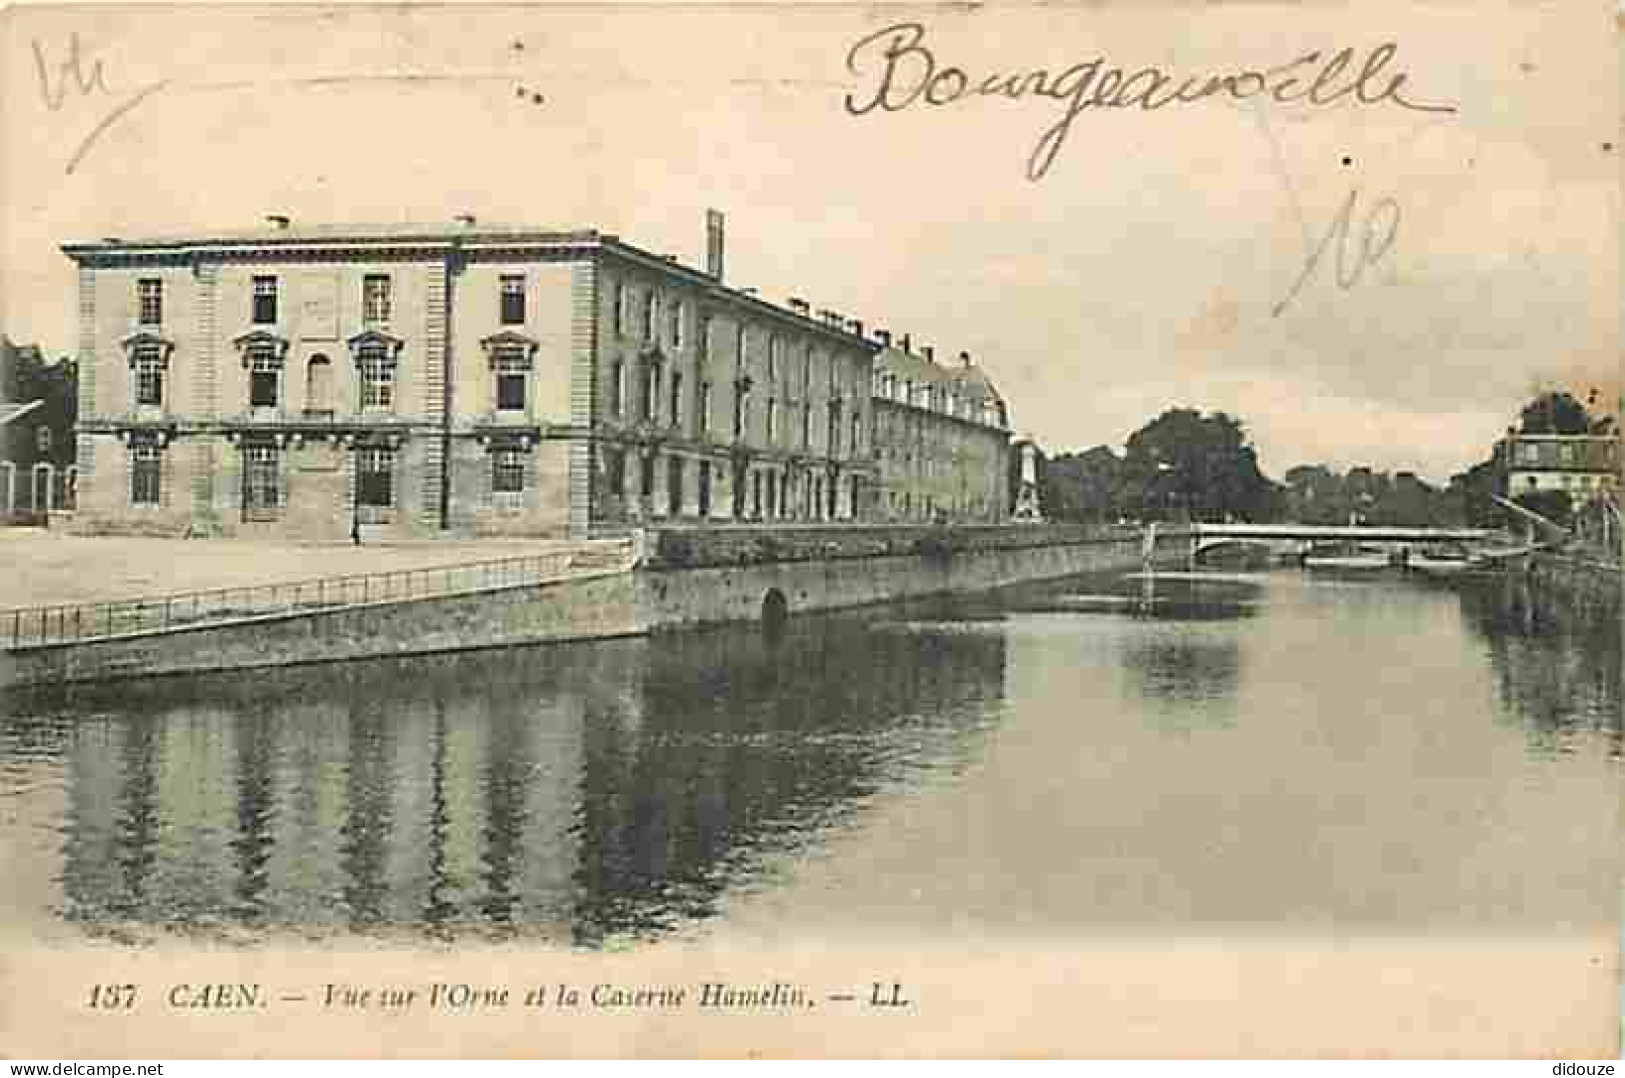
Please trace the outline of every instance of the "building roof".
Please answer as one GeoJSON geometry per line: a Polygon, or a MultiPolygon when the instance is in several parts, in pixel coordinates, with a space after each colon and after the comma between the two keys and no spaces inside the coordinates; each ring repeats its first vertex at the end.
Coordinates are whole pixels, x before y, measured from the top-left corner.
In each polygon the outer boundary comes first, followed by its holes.
{"type": "Polygon", "coordinates": [[[919,384],[938,386],[956,390],[960,396],[974,403],[995,403],[1002,400],[990,376],[965,354],[950,363],[941,363],[920,353],[887,345],[875,358],[876,370],[919,384]]]}
{"type": "Polygon", "coordinates": [[[67,243],[62,246],[67,254],[137,250],[227,246],[296,245],[315,243],[386,242],[523,241],[541,242],[598,238],[597,230],[566,230],[533,225],[472,222],[324,223],[290,223],[285,226],[268,223],[254,228],[138,236],[106,236],[99,239],[67,243]]]}
{"type": "Polygon", "coordinates": [[[1618,436],[1610,431],[1600,431],[1594,430],[1590,432],[1566,434],[1541,432],[1537,433],[1510,432],[1505,440],[1512,441],[1572,442],[1601,442],[1618,441],[1618,436]]]}

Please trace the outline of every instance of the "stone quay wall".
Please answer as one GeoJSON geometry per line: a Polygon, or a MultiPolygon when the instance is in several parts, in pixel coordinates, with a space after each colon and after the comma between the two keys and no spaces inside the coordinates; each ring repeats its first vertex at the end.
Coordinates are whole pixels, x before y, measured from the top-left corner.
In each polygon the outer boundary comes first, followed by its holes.
{"type": "MultiPolygon", "coordinates": [[[[669,528],[650,531],[647,543],[650,567],[686,569],[896,556],[939,557],[993,551],[1076,545],[1130,545],[1139,552],[1142,533],[1128,529],[1098,530],[1080,526],[1035,524],[974,526],[821,526],[782,528],[669,528]]],[[[1158,540],[1159,557],[1172,548],[1172,535],[1158,540]]]]}
{"type": "MultiPolygon", "coordinates": [[[[225,669],[242,669],[476,648],[612,638],[706,623],[756,620],[801,612],[853,607],[946,592],[986,590],[1091,571],[1136,569],[1143,563],[1143,539],[1134,533],[1092,533],[1060,528],[832,528],[759,531],[706,529],[652,533],[644,538],[645,559],[637,568],[526,586],[496,588],[394,602],[378,602],[186,626],[138,635],[0,651],[0,686],[49,684],[225,669]]],[[[1156,542],[1155,561],[1162,566],[1183,566],[1189,537],[1173,532],[1156,542]]]]}
{"type": "Polygon", "coordinates": [[[201,671],[256,668],[522,644],[608,638],[645,632],[637,622],[632,573],[614,572],[590,577],[400,601],[368,603],[181,627],[139,635],[0,651],[0,686],[52,684],[201,671]]]}
{"type": "MultiPolygon", "coordinates": [[[[860,606],[939,593],[980,591],[1088,572],[1133,569],[1142,563],[1142,536],[1125,530],[1109,532],[1039,525],[971,527],[804,528],[764,531],[670,530],[650,537],[650,555],[637,575],[640,615],[654,629],[763,618],[776,607],[782,614],[860,606]]],[[[1188,535],[1174,532],[1157,540],[1153,562],[1162,567],[1183,567],[1188,556],[1188,535]]]]}

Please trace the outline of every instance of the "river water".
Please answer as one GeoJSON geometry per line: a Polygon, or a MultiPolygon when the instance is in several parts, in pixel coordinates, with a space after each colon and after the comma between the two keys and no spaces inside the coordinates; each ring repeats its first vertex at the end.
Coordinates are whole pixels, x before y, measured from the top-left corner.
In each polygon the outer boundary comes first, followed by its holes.
{"type": "Polygon", "coordinates": [[[0,807],[4,812],[6,925],[36,942],[430,945],[501,941],[589,949],[693,938],[762,948],[819,940],[984,946],[1030,937],[1179,939],[1239,933],[1545,935],[1616,925],[1620,916],[1621,645],[1617,620],[1586,625],[1542,609],[1515,583],[1457,591],[1386,576],[1341,580],[1284,571],[1193,579],[1092,576],[1004,593],[792,618],[780,633],[746,626],[595,643],[145,681],[0,700],[0,807]]]}

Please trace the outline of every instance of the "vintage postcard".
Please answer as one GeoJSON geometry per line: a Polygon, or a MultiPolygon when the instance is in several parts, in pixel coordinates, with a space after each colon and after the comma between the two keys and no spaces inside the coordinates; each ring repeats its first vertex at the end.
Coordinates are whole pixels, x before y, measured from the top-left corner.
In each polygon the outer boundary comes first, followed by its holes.
{"type": "Polygon", "coordinates": [[[1096,3],[1071,4],[15,5],[0,12],[0,1053],[12,1058],[739,1056],[1618,1057],[1621,1031],[1620,10],[1613,2],[1096,3]]]}

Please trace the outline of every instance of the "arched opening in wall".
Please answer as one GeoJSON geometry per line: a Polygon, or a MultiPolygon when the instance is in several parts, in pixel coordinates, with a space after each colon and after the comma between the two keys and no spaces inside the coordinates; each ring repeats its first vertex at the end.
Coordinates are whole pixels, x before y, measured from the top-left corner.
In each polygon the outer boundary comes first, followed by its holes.
{"type": "Polygon", "coordinates": [[[771,634],[776,634],[782,630],[789,617],[789,606],[785,594],[777,588],[771,588],[764,594],[761,610],[762,622],[765,630],[771,634]]]}
{"type": "Polygon", "coordinates": [[[316,354],[310,358],[307,367],[305,413],[309,415],[331,415],[335,409],[332,400],[332,365],[329,357],[324,354],[316,354]]]}

